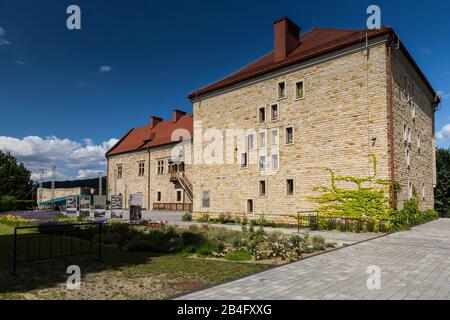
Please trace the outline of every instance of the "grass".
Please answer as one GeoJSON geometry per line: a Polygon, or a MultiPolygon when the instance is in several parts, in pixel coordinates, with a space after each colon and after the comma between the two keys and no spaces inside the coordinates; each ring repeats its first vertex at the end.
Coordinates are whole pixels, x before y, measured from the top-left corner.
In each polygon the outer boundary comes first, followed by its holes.
{"type": "Polygon", "coordinates": [[[102,262],[97,261],[95,256],[79,256],[33,262],[23,263],[18,265],[17,275],[11,275],[9,271],[11,267],[11,252],[13,227],[0,224],[0,299],[165,299],[182,292],[177,284],[195,281],[207,285],[219,283],[263,270],[269,266],[260,264],[194,259],[181,255],[160,255],[138,252],[132,252],[104,246],[102,262]],[[80,266],[82,278],[81,289],[77,290],[69,290],[66,286],[66,282],[69,275],[66,271],[68,266],[74,264],[80,266]]]}

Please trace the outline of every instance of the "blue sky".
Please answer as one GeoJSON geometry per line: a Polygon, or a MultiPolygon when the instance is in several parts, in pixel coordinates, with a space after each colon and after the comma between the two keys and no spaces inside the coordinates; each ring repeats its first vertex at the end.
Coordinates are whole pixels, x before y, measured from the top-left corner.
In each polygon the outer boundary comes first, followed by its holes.
{"type": "Polygon", "coordinates": [[[219,1],[154,1],[42,0],[38,1],[0,0],[0,143],[35,171],[52,163],[57,165],[59,178],[79,178],[91,176],[104,169],[103,152],[130,128],[145,125],[150,115],[169,117],[174,106],[191,112],[191,105],[186,96],[191,91],[223,77],[270,51],[273,44],[273,20],[284,15],[291,17],[305,31],[315,26],[360,29],[365,28],[367,5],[378,4],[382,11],[382,25],[392,25],[434,87],[443,98],[440,111],[436,115],[436,131],[441,133],[437,144],[447,148],[450,144],[450,126],[442,130],[450,121],[450,2],[446,0],[414,1],[219,1]],[[71,4],[79,5],[82,12],[82,30],[70,31],[66,28],[66,8],[71,4]]]}

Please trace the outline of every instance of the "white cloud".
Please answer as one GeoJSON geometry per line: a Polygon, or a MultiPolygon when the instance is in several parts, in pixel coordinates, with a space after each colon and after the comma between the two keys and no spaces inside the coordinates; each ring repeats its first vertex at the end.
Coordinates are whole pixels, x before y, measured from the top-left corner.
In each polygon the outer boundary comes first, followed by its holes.
{"type": "Polygon", "coordinates": [[[449,140],[450,142],[450,124],[446,124],[436,135],[439,140],[449,140]]]}
{"type": "Polygon", "coordinates": [[[438,90],[437,91],[438,96],[442,99],[446,99],[450,98],[450,93],[444,92],[446,91],[438,90]]]}
{"type": "Polygon", "coordinates": [[[65,179],[73,179],[81,177],[97,177],[99,171],[105,171],[106,165],[105,153],[119,140],[113,138],[96,146],[91,139],[86,139],[81,143],[68,139],[60,139],[54,136],[43,138],[36,136],[30,136],[19,139],[12,137],[0,136],[0,149],[5,152],[9,152],[17,158],[19,162],[23,162],[33,173],[33,178],[38,178],[40,169],[47,170],[44,176],[48,178],[50,173],[48,172],[53,165],[57,167],[56,176],[58,180],[65,179]]]}
{"type": "Polygon", "coordinates": [[[0,46],[9,45],[10,43],[11,42],[7,40],[6,38],[5,40],[6,33],[7,33],[5,29],[0,26],[0,46]]]}
{"type": "Polygon", "coordinates": [[[111,71],[112,69],[112,67],[110,66],[104,65],[106,66],[102,66],[99,68],[99,72],[102,73],[107,73],[111,71]]]}
{"type": "Polygon", "coordinates": [[[419,53],[422,55],[427,56],[431,56],[432,54],[432,50],[428,48],[423,48],[419,50],[419,53]]]}

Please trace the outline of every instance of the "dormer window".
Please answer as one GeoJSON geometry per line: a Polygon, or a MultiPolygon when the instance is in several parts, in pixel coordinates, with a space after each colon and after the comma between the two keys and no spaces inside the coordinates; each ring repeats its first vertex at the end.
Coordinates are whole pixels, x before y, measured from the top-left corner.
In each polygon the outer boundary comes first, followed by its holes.
{"type": "Polygon", "coordinates": [[[277,91],[277,95],[278,99],[285,98],[286,96],[286,85],[285,81],[281,81],[283,82],[278,82],[277,91]]]}

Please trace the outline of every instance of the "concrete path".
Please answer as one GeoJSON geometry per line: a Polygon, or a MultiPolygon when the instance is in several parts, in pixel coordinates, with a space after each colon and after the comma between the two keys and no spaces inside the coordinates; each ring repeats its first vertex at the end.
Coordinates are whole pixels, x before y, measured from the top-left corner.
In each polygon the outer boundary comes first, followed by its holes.
{"type": "MultiPolygon", "coordinates": [[[[324,237],[327,242],[343,244],[352,244],[380,236],[380,233],[358,233],[350,232],[328,231],[311,231],[303,229],[300,229],[300,234],[303,235],[308,233],[312,236],[317,235],[324,237]]],[[[167,220],[169,224],[175,224],[180,226],[199,225],[203,224],[195,221],[187,222],[182,221],[182,212],[154,211],[146,211],[142,213],[142,219],[149,219],[155,221],[160,219],[163,220],[167,220]]],[[[277,228],[265,227],[264,230],[268,232],[279,232],[287,234],[297,234],[297,228],[277,228]]],[[[228,229],[241,231],[241,224],[210,224],[211,226],[228,228],[228,229]]]]}
{"type": "Polygon", "coordinates": [[[200,291],[184,296],[178,299],[334,299],[450,299],[450,219],[441,219],[417,227],[410,231],[393,234],[313,257],[266,271],[221,285],[200,291]],[[381,272],[380,289],[369,290],[367,284],[370,275],[367,271],[378,267],[381,272]]]}

